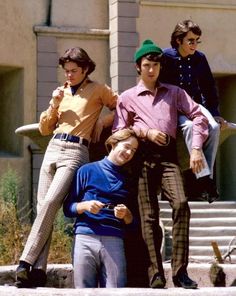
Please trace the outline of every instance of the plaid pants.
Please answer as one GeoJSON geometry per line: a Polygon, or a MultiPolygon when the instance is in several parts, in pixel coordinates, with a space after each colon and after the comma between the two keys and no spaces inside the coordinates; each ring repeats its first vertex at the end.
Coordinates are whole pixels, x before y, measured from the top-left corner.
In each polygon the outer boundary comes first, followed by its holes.
{"type": "Polygon", "coordinates": [[[34,221],[20,260],[30,263],[35,268],[46,270],[47,260],[51,239],[54,219],[57,213],[62,204],[71,184],[76,169],[89,161],[89,157],[88,148],[81,144],[63,141],[56,139],[52,139],[47,148],[41,168],[40,173],[37,200],[37,215],[34,221]]]}
{"type": "Polygon", "coordinates": [[[179,270],[186,271],[188,263],[189,245],[189,229],[190,211],[184,191],[181,173],[179,168],[176,164],[169,162],[161,162],[159,163],[144,161],[142,167],[139,179],[139,192],[138,196],[139,208],[141,218],[142,234],[148,250],[150,259],[150,265],[148,270],[150,282],[154,275],[158,273],[164,275],[161,252],[162,238],[163,240],[162,230],[159,224],[159,214],[160,210],[157,195],[159,190],[161,189],[167,198],[172,208],[173,232],[172,259],[171,263],[172,269],[172,275],[175,276],[179,270]]]}

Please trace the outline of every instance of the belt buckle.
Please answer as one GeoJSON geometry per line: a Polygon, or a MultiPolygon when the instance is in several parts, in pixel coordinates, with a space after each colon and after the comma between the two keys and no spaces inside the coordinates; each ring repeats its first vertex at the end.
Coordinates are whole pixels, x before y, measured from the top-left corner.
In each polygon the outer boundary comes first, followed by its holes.
{"type": "Polygon", "coordinates": [[[63,141],[67,141],[69,134],[63,133],[62,133],[60,137],[60,140],[63,141]]]}

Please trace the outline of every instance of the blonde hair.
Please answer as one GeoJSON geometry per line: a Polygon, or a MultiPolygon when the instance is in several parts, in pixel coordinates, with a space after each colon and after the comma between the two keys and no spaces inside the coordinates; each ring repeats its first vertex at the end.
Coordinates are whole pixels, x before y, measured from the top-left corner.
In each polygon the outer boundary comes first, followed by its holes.
{"type": "Polygon", "coordinates": [[[138,141],[138,139],[135,133],[132,129],[128,128],[124,129],[122,129],[117,131],[110,136],[105,142],[105,145],[108,152],[110,152],[110,151],[114,145],[115,145],[119,142],[128,139],[129,137],[133,137],[137,139],[138,141]]]}

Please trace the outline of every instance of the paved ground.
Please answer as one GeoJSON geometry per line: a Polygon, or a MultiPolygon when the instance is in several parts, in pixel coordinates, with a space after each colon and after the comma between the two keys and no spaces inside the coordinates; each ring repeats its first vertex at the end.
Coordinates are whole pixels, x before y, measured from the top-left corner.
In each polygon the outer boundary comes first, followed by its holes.
{"type": "Polygon", "coordinates": [[[188,269],[190,277],[198,282],[199,288],[195,290],[188,290],[181,288],[173,288],[170,264],[164,264],[168,288],[164,289],[139,288],[101,289],[78,289],[68,288],[73,286],[71,282],[72,280],[72,267],[70,264],[64,265],[48,265],[48,287],[44,288],[30,289],[18,289],[13,286],[15,275],[15,270],[16,266],[0,266],[0,296],[70,296],[118,296],[193,296],[236,296],[236,264],[222,264],[222,266],[226,275],[226,287],[219,288],[217,287],[213,287],[209,277],[209,272],[210,264],[196,264],[190,263],[188,269]]]}
{"type": "Polygon", "coordinates": [[[18,289],[14,287],[6,286],[0,286],[0,295],[3,296],[59,296],[72,296],[74,295],[81,296],[141,296],[186,296],[236,296],[236,287],[216,288],[202,288],[194,290],[188,290],[180,288],[157,289],[143,288],[134,288],[112,289],[68,289],[48,288],[26,289],[18,289]]]}

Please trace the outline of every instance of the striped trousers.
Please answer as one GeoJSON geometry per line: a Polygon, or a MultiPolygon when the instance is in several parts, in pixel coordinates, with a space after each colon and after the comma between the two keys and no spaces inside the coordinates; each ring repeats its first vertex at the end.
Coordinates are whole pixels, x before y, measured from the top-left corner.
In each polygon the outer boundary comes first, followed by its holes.
{"type": "Polygon", "coordinates": [[[40,173],[37,197],[37,214],[33,224],[24,249],[20,259],[29,263],[35,268],[42,269],[46,271],[47,261],[54,221],[57,213],[62,204],[71,184],[76,169],[89,161],[89,155],[88,148],[81,144],[63,141],[56,139],[51,139],[47,148],[41,168],[40,173]]]}
{"type": "Polygon", "coordinates": [[[172,246],[172,259],[171,263],[172,269],[172,275],[175,276],[180,271],[186,271],[188,263],[189,245],[189,229],[190,211],[184,191],[182,178],[180,170],[176,164],[169,162],[159,162],[159,163],[144,161],[142,165],[141,172],[139,179],[139,189],[138,198],[143,238],[147,246],[150,259],[150,263],[148,271],[150,283],[155,274],[165,275],[164,274],[161,251],[162,239],[163,239],[162,230],[159,223],[159,216],[160,210],[157,196],[160,188],[167,198],[172,208],[173,233],[172,234],[173,239],[172,246]]]}

